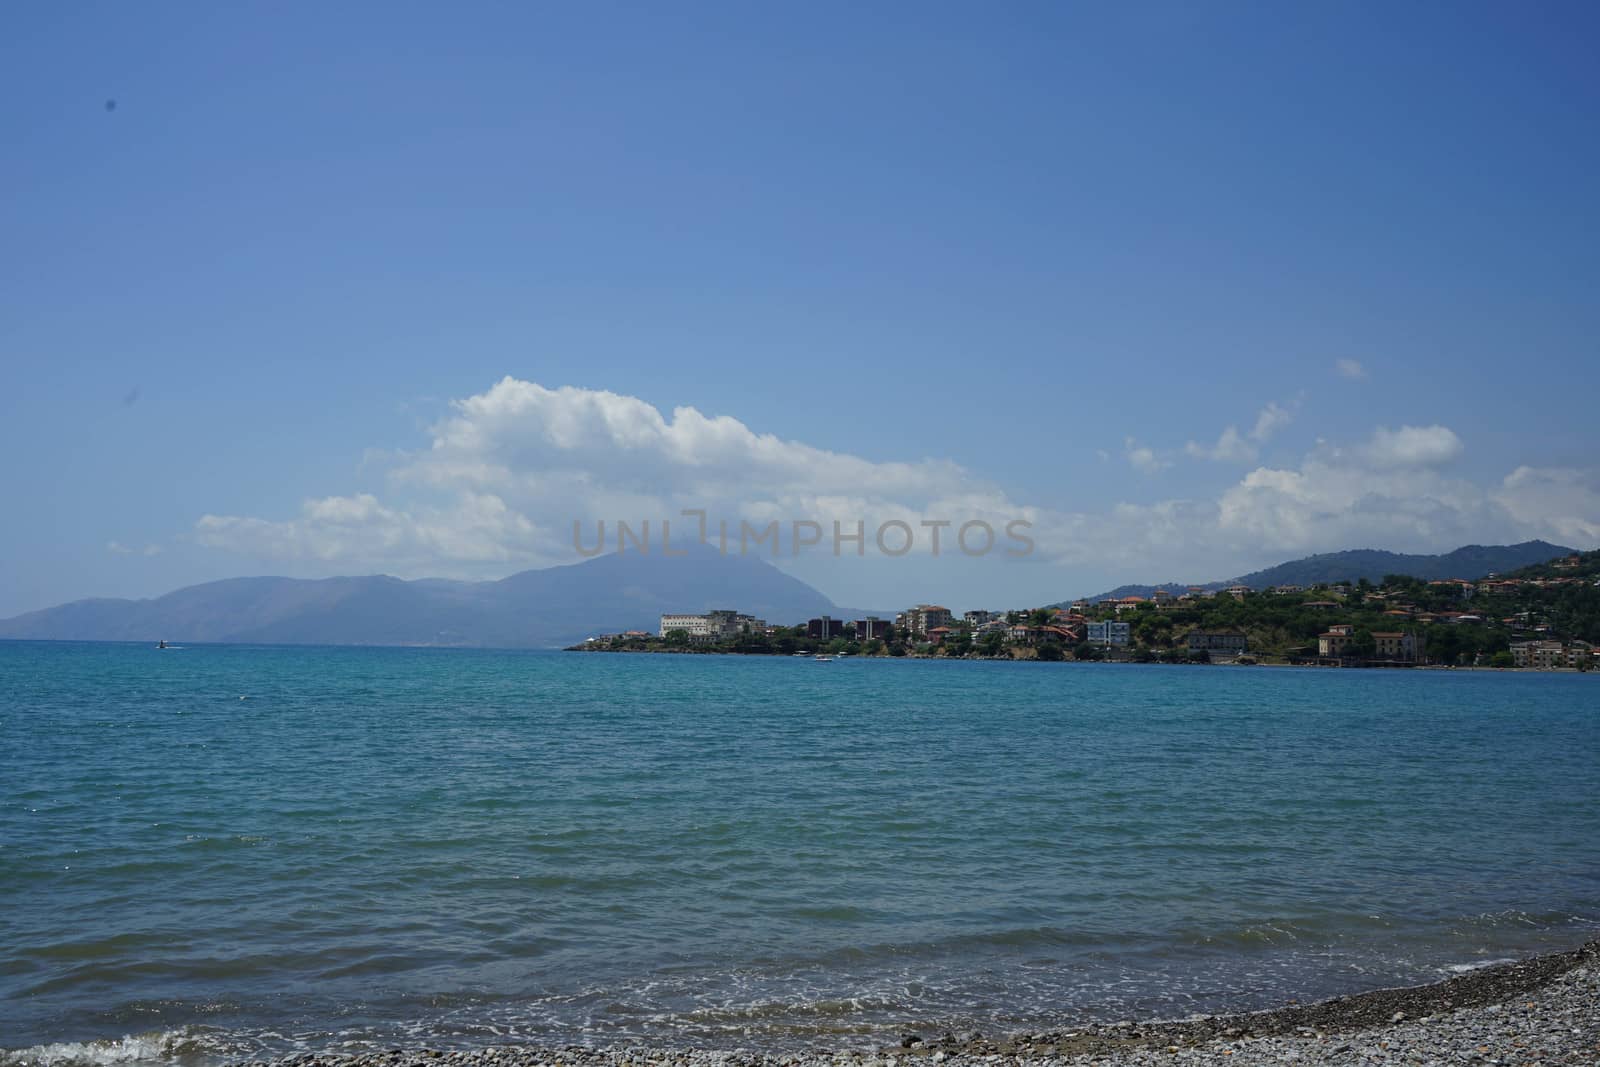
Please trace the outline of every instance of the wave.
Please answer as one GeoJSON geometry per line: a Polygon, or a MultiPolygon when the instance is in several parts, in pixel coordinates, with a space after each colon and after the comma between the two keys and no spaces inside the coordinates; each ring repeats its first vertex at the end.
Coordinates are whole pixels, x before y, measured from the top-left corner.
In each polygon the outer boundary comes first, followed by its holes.
{"type": "Polygon", "coordinates": [[[115,1065],[157,1062],[178,1063],[207,1060],[227,1050],[207,1037],[207,1032],[197,1027],[184,1027],[179,1029],[128,1035],[116,1038],[44,1044],[11,1050],[0,1050],[0,1067],[107,1067],[115,1065]]]}

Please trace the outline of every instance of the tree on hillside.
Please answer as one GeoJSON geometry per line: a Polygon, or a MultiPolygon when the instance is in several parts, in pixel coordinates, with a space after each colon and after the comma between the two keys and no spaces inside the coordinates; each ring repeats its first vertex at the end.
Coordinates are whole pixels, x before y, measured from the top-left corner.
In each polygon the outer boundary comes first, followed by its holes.
{"type": "Polygon", "coordinates": [[[1459,627],[1442,625],[1429,626],[1424,632],[1425,647],[1428,658],[1434,662],[1449,665],[1457,663],[1464,647],[1459,627]]]}

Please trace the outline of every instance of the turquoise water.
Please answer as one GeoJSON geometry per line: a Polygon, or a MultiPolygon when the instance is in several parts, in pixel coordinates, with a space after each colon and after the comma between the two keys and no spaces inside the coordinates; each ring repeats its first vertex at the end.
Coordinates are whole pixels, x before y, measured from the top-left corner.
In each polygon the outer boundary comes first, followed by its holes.
{"type": "Polygon", "coordinates": [[[1494,959],[1575,945],[1600,928],[1600,678],[1567,675],[884,661],[321,648],[0,643],[0,1048],[0,1062],[223,1057],[293,1050],[518,1041],[599,1043],[625,1039],[732,1046],[876,1043],[911,1025],[997,1032],[1073,1021],[1246,1008],[1437,977],[1494,959]]]}

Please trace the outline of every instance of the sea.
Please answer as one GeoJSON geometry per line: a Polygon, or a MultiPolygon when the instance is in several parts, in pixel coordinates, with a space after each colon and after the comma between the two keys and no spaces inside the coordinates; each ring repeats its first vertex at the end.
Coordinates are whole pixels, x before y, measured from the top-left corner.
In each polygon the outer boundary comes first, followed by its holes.
{"type": "Polygon", "coordinates": [[[1572,947],[1600,935],[1600,677],[1569,674],[624,654],[418,649],[7,642],[0,653],[0,1064],[211,1063],[300,1053],[515,1043],[797,1049],[892,1044],[903,1031],[994,1034],[1258,1008],[1446,977],[1491,962],[1572,947]]]}

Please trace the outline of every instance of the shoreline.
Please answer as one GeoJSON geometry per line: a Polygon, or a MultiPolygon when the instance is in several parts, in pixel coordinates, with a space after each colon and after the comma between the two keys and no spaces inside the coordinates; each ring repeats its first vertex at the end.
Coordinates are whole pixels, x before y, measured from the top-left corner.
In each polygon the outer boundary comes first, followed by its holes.
{"type": "Polygon", "coordinates": [[[1109,1063],[1135,1067],[1201,1060],[1234,1064],[1483,1063],[1600,1064],[1600,938],[1569,950],[1476,969],[1427,985],[1388,988],[1251,1012],[1162,1021],[1100,1023],[1043,1032],[995,1036],[905,1031],[898,1046],[860,1048],[819,1046],[805,1051],[764,1051],[759,1048],[709,1049],[629,1043],[601,1046],[487,1045],[465,1049],[395,1049],[364,1053],[301,1054],[277,1059],[228,1061],[232,1067],[531,1067],[555,1063],[579,1067],[815,1067],[864,1064],[870,1067],[1069,1063],[1109,1063]]]}
{"type": "MultiPolygon", "coordinates": [[[[1080,661],[1069,656],[1057,661],[1045,661],[1033,657],[968,655],[956,657],[911,653],[900,656],[847,653],[849,659],[1037,664],[1047,662],[1078,665],[1123,666],[1261,667],[1332,670],[1455,672],[1473,672],[1526,675],[1584,675],[1600,673],[1568,667],[1554,668],[1495,667],[1484,665],[1406,664],[1383,663],[1339,665],[1309,662],[1294,662],[1257,659],[1246,664],[1231,661],[1197,662],[1178,664],[1153,660],[1144,662],[1121,658],[1080,661]]],[[[815,653],[747,652],[716,648],[620,648],[573,645],[547,651],[601,654],[714,656],[784,659],[811,658],[815,653]]]]}

